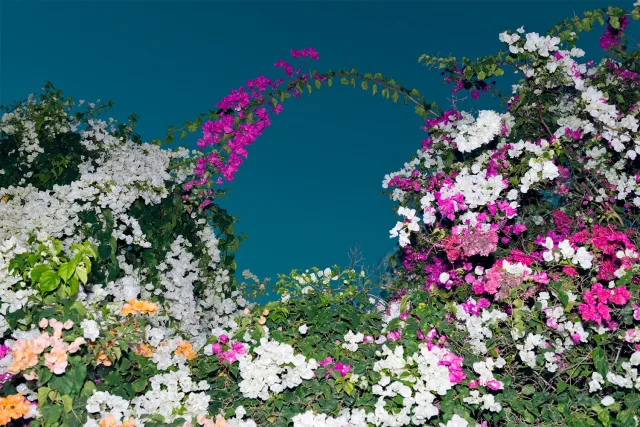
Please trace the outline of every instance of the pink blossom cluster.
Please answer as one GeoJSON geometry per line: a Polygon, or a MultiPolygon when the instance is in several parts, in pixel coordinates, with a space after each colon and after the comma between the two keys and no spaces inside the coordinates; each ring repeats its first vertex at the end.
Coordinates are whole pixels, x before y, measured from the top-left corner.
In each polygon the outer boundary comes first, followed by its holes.
{"type": "Polygon", "coordinates": [[[625,286],[619,286],[612,289],[605,288],[599,283],[595,283],[590,290],[586,290],[582,297],[584,303],[578,305],[578,309],[583,320],[595,322],[600,325],[604,322],[608,328],[615,329],[618,323],[612,321],[609,303],[621,306],[626,304],[629,300],[631,295],[625,286]]]}
{"type": "MultiPolygon", "coordinates": [[[[273,103],[269,111],[265,106],[269,93],[276,92],[285,82],[281,79],[273,80],[264,76],[259,76],[238,89],[232,91],[216,104],[219,111],[217,120],[207,122],[202,125],[203,137],[198,140],[197,145],[202,148],[224,144],[224,146],[198,158],[194,170],[195,177],[183,185],[184,191],[193,191],[208,184],[211,177],[211,169],[219,174],[215,184],[222,184],[224,180],[231,182],[247,154],[247,147],[255,141],[271,123],[270,113],[279,114],[282,110],[282,104],[273,103]],[[253,120],[248,120],[251,114],[253,120]],[[227,153],[226,159],[223,153],[227,153]]],[[[287,90],[295,96],[299,96],[299,91],[295,83],[309,81],[309,74],[300,74],[301,69],[295,70],[296,78],[288,84],[287,90]]],[[[308,57],[314,60],[320,59],[317,52],[313,47],[300,50],[292,50],[291,55],[295,58],[308,57]]],[[[286,75],[293,78],[294,72],[293,67],[282,59],[275,63],[275,68],[283,68],[286,75]]],[[[212,190],[200,189],[197,193],[205,199],[200,205],[201,209],[211,203],[212,190]]],[[[324,78],[315,73],[314,78],[324,80],[324,78]]],[[[185,199],[190,198],[184,194],[185,199]]]]}
{"type": "Polygon", "coordinates": [[[218,355],[218,359],[221,363],[225,362],[231,364],[238,360],[238,357],[247,353],[247,349],[245,344],[239,341],[231,342],[226,334],[222,334],[216,343],[211,344],[211,349],[213,354],[218,355]]]}
{"type": "Polygon", "coordinates": [[[326,367],[326,371],[327,373],[326,378],[330,377],[330,372],[333,370],[337,371],[343,378],[350,372],[351,366],[347,364],[340,362],[334,364],[334,361],[332,357],[327,357],[318,363],[318,365],[322,367],[326,367]]]}

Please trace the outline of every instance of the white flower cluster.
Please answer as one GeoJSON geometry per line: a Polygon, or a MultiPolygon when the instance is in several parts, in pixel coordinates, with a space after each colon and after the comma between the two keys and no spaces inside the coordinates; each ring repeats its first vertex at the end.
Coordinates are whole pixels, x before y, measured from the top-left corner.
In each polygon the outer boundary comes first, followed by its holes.
{"type": "Polygon", "coordinates": [[[9,262],[17,255],[26,251],[18,242],[15,238],[10,238],[0,244],[0,336],[10,328],[5,318],[8,313],[12,313],[20,309],[26,305],[28,301],[28,297],[37,293],[34,289],[21,289],[15,290],[16,285],[23,283],[20,276],[9,272],[9,262]]]}
{"type": "Polygon", "coordinates": [[[554,243],[550,237],[547,237],[543,245],[548,250],[543,252],[543,257],[545,261],[549,262],[553,261],[558,262],[562,259],[568,260],[574,264],[579,266],[584,269],[589,269],[592,265],[593,256],[583,247],[578,248],[577,250],[573,248],[570,242],[566,239],[559,243],[557,248],[559,251],[554,251],[554,243]]]}
{"type": "Polygon", "coordinates": [[[363,342],[364,336],[361,332],[354,334],[350,329],[347,334],[344,335],[344,343],[342,343],[342,347],[352,352],[358,351],[358,344],[363,342]]]}
{"type": "Polygon", "coordinates": [[[398,346],[392,351],[384,344],[380,355],[386,357],[374,363],[374,371],[381,373],[381,380],[372,389],[373,394],[380,396],[376,402],[374,412],[367,413],[367,421],[377,426],[423,425],[431,418],[438,415],[439,411],[435,403],[436,398],[435,394],[445,395],[453,386],[449,378],[449,369],[440,363],[446,356],[446,350],[434,347],[430,350],[424,343],[416,353],[405,359],[403,346],[398,346]],[[389,412],[386,407],[388,398],[395,400],[396,396],[402,397],[402,408],[389,412]]]}
{"type": "Polygon", "coordinates": [[[185,366],[180,366],[178,370],[150,377],[151,389],[143,395],[138,396],[131,401],[133,413],[138,417],[156,414],[164,416],[166,420],[170,421],[177,418],[176,414],[180,408],[185,410],[184,416],[191,416],[206,415],[210,398],[204,391],[209,390],[209,384],[204,380],[198,383],[192,381],[189,369],[185,366]]]}
{"type": "Polygon", "coordinates": [[[294,388],[301,384],[303,380],[308,380],[314,377],[314,370],[319,367],[315,359],[308,360],[301,354],[294,354],[293,346],[262,338],[259,346],[253,349],[254,356],[248,355],[239,358],[239,371],[242,378],[239,384],[241,393],[248,398],[259,398],[266,401],[269,397],[270,392],[279,393],[288,388],[294,388]]]}
{"type": "MultiPolygon", "coordinates": [[[[467,313],[461,305],[455,305],[455,313],[456,319],[463,323],[456,325],[460,329],[466,330],[468,334],[471,351],[475,354],[481,355],[487,352],[485,340],[492,338],[493,334],[491,327],[497,326],[501,322],[506,322],[508,318],[507,314],[499,310],[491,310],[483,309],[481,313],[477,316],[467,313]]],[[[476,300],[470,299],[471,304],[475,304],[476,300]]]]}
{"type": "Polygon", "coordinates": [[[490,142],[499,135],[502,129],[501,121],[502,117],[494,111],[488,110],[482,110],[475,121],[470,114],[463,112],[461,120],[455,124],[455,130],[452,136],[457,148],[461,152],[470,152],[477,148],[490,142]]]}
{"type": "Polygon", "coordinates": [[[347,408],[341,410],[340,414],[336,418],[323,414],[316,414],[312,411],[308,411],[302,414],[299,414],[293,417],[292,420],[294,427],[367,427],[368,425],[366,418],[365,410],[361,409],[355,409],[351,411],[347,408]]]}
{"type": "Polygon", "coordinates": [[[411,231],[419,231],[419,219],[416,215],[416,210],[400,206],[398,209],[398,214],[404,216],[407,220],[397,223],[396,225],[390,232],[390,238],[399,237],[399,244],[403,247],[410,243],[409,235],[411,231]]]}

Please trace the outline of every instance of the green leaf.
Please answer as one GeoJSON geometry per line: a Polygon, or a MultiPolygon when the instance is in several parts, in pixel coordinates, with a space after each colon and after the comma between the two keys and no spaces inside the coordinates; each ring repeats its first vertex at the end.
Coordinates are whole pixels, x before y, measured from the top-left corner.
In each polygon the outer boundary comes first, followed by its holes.
{"type": "Polygon", "coordinates": [[[86,284],[88,279],[87,274],[88,273],[86,268],[82,266],[77,266],[75,271],[77,276],[82,283],[86,284]]]}
{"type": "Polygon", "coordinates": [[[609,367],[608,362],[606,358],[606,355],[603,349],[598,347],[592,351],[591,356],[595,367],[597,372],[601,374],[604,377],[606,377],[609,367]]]}
{"type": "Polygon", "coordinates": [[[43,418],[46,424],[44,425],[50,426],[57,422],[60,418],[62,414],[62,407],[55,405],[46,405],[40,408],[43,418]]]}
{"type": "Polygon", "coordinates": [[[74,275],[68,280],[68,284],[70,289],[70,295],[75,295],[78,291],[79,286],[78,285],[78,279],[76,275],[74,275]]]}
{"type": "Polygon", "coordinates": [[[31,270],[30,275],[31,279],[34,283],[38,282],[43,272],[48,271],[46,270],[51,270],[50,266],[46,264],[39,264],[41,265],[37,265],[31,270]]]}
{"type": "Polygon", "coordinates": [[[378,88],[376,84],[373,84],[372,89],[372,95],[375,95],[377,92],[378,88]]]}
{"type": "Polygon", "coordinates": [[[398,97],[398,92],[396,91],[394,91],[391,97],[394,103],[397,103],[398,99],[399,95],[398,97]]]}
{"type": "Polygon", "coordinates": [[[40,387],[38,390],[38,405],[41,407],[45,406],[47,402],[47,396],[50,390],[48,387],[40,387]]]}
{"type": "Polygon", "coordinates": [[[344,389],[347,394],[350,395],[352,394],[354,390],[354,386],[353,383],[349,382],[348,382],[344,384],[344,389]]]}
{"type": "Polygon", "coordinates": [[[78,363],[73,366],[72,371],[72,377],[76,392],[79,393],[83,386],[87,373],[87,366],[82,363],[78,363]]]}
{"type": "Polygon", "coordinates": [[[609,23],[611,26],[612,27],[616,29],[620,29],[620,23],[618,17],[612,16],[609,19],[609,23]]]}
{"type": "Polygon", "coordinates": [[[72,410],[73,406],[73,400],[70,396],[66,395],[64,395],[59,398],[62,400],[65,413],[69,413],[72,410]]]}
{"type": "Polygon", "coordinates": [[[57,272],[51,270],[47,270],[42,273],[39,280],[40,284],[40,288],[41,292],[45,293],[50,292],[54,290],[59,286],[60,282],[60,277],[57,272]]]}
{"type": "Polygon", "coordinates": [[[76,268],[76,263],[72,260],[67,262],[60,265],[58,272],[63,281],[67,282],[68,281],[70,277],[72,277],[74,273],[76,268]]]}

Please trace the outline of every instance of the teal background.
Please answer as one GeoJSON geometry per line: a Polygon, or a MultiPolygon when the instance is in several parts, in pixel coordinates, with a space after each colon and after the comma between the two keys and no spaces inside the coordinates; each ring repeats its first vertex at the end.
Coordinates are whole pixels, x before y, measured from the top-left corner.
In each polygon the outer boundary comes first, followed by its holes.
{"type": "MultiPolygon", "coordinates": [[[[140,116],[138,130],[147,141],[162,136],[168,125],[177,125],[214,106],[222,96],[258,75],[280,76],[282,71],[272,68],[277,59],[289,59],[290,48],[316,47],[321,60],[312,64],[300,62],[302,67],[316,66],[320,70],[356,67],[361,72],[382,72],[447,108],[451,87],[444,85],[438,71],[428,71],[416,61],[421,53],[474,57],[493,53],[502,47],[497,33],[524,25],[526,30],[542,33],[565,17],[608,4],[600,1],[389,2],[281,2],[21,1],[1,0],[0,5],[0,103],[7,104],[39,90],[47,80],[75,99],[116,101],[110,116],[123,120],[132,112],[140,116]]],[[[390,200],[380,194],[383,175],[398,169],[420,148],[422,122],[410,108],[349,87],[337,85],[285,103],[285,109],[250,150],[223,205],[241,220],[236,229],[249,234],[238,255],[239,271],[248,268],[263,278],[292,270],[348,264],[348,249],[360,243],[367,264],[375,263],[397,244],[388,233],[398,219],[390,200]]],[[[585,59],[602,57],[597,39],[604,30],[597,26],[580,46],[587,51],[585,59]]],[[[485,96],[476,101],[463,102],[466,109],[481,109],[493,105],[485,96]]],[[[627,34],[637,45],[638,31],[633,21],[627,34]]],[[[632,1],[612,3],[631,9],[632,1]]],[[[187,141],[194,146],[196,135],[187,141]]]]}

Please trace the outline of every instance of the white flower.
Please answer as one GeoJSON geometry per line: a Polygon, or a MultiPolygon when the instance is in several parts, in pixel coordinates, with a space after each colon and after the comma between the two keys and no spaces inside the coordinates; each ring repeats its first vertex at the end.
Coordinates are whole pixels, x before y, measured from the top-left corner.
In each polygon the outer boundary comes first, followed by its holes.
{"type": "Polygon", "coordinates": [[[453,416],[446,425],[441,423],[439,423],[439,427],[464,427],[468,426],[469,423],[464,419],[455,413],[453,416]]]}
{"type": "Polygon", "coordinates": [[[100,334],[99,328],[97,322],[89,319],[86,319],[81,322],[80,326],[83,328],[83,334],[84,338],[91,340],[95,340],[100,334]]]}
{"type": "Polygon", "coordinates": [[[583,269],[588,269],[592,267],[592,263],[593,257],[584,247],[580,247],[576,252],[572,259],[573,264],[579,264],[583,269]]]}
{"type": "Polygon", "coordinates": [[[606,407],[612,405],[614,402],[615,404],[615,399],[611,396],[606,396],[601,400],[601,404],[606,407]]]}
{"type": "Polygon", "coordinates": [[[304,325],[301,325],[298,329],[301,334],[303,334],[303,335],[307,333],[308,327],[305,323],[304,325]]]}

